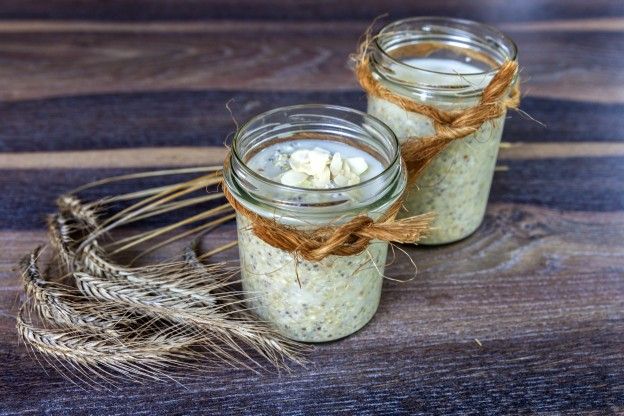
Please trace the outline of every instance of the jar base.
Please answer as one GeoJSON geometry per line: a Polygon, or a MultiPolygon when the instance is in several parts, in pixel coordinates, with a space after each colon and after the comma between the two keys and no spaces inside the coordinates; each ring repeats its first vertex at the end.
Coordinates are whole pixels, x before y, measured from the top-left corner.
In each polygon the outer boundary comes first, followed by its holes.
{"type": "Polygon", "coordinates": [[[377,307],[370,318],[351,332],[347,334],[336,336],[338,337],[332,337],[325,339],[303,339],[295,337],[290,336],[282,333],[282,335],[292,340],[299,342],[311,344],[320,344],[324,343],[337,342],[344,339],[349,337],[361,331],[371,322],[374,317],[376,313],[377,307]]]}
{"type": "Polygon", "coordinates": [[[459,242],[468,238],[474,234],[481,226],[483,224],[484,218],[482,218],[480,222],[470,231],[458,237],[440,241],[427,241],[427,239],[422,240],[417,243],[417,245],[428,246],[434,246],[451,244],[459,242]]]}

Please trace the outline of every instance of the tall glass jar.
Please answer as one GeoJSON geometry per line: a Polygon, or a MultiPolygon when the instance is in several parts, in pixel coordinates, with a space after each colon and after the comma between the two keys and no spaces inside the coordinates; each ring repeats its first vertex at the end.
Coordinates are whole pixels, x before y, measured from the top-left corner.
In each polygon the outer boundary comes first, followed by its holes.
{"type": "MultiPolygon", "coordinates": [[[[329,225],[337,225],[347,222],[361,213],[375,219],[384,214],[403,193],[406,185],[406,174],[400,158],[399,144],[395,135],[384,123],[365,113],[342,107],[327,105],[302,105],[275,109],[255,117],[240,129],[233,140],[230,162],[224,171],[225,183],[236,200],[255,213],[283,224],[307,230],[329,225]],[[363,151],[381,163],[380,173],[355,185],[328,189],[313,189],[288,186],[268,177],[250,166],[250,161],[265,148],[275,144],[297,145],[312,140],[314,146],[323,147],[341,144],[363,151]]],[[[375,313],[380,299],[383,275],[388,246],[387,242],[374,241],[361,253],[349,256],[329,256],[320,261],[306,261],[268,244],[254,234],[247,218],[239,214],[237,218],[238,238],[243,288],[248,306],[262,319],[271,323],[283,334],[292,339],[308,342],[320,342],[334,340],[351,334],[366,324],[375,313]]]]}
{"type": "MultiPolygon", "coordinates": [[[[383,28],[371,46],[370,64],[373,77],[395,94],[447,111],[463,109],[478,104],[482,92],[497,71],[498,66],[506,60],[516,60],[516,46],[512,40],[496,29],[476,22],[447,18],[424,17],[401,20],[390,24],[383,28]]],[[[483,221],[492,180],[505,118],[504,113],[500,118],[487,122],[474,134],[452,143],[432,161],[408,193],[404,215],[415,215],[431,211],[437,213],[432,232],[420,244],[442,244],[459,240],[473,233],[483,221]]],[[[402,142],[409,139],[433,135],[434,129],[431,120],[423,115],[409,112],[386,100],[369,94],[368,99],[368,113],[377,117],[389,125],[402,142]]]]}

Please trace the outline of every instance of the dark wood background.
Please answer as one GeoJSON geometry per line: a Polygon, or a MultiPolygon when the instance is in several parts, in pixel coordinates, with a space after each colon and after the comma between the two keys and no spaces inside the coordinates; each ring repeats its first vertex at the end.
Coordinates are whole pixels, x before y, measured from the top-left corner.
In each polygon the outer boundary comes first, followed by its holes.
{"type": "MultiPolygon", "coordinates": [[[[0,0],[0,414],[334,414],[609,414],[624,413],[624,26],[624,1],[482,0],[467,1],[346,0],[340,1],[174,0],[0,0]],[[510,34],[519,45],[525,96],[522,109],[547,125],[546,129],[514,113],[508,121],[503,139],[513,145],[502,150],[485,223],[475,235],[462,242],[438,248],[407,248],[419,266],[418,278],[406,284],[386,282],[380,311],[366,328],[350,338],[315,348],[308,368],[281,375],[228,370],[180,385],[128,385],[109,391],[84,391],[36,363],[16,340],[14,314],[21,287],[14,266],[23,253],[45,241],[44,220],[56,195],[89,180],[142,169],[217,163],[222,156],[221,143],[234,128],[224,104],[233,97],[233,112],[239,121],[276,106],[310,102],[334,103],[365,109],[365,100],[347,66],[347,59],[371,19],[387,11],[392,19],[415,15],[447,15],[481,20],[497,25],[510,34]]],[[[390,270],[394,277],[407,277],[412,272],[406,259],[400,257],[390,270]]],[[[143,186],[134,182],[92,192],[91,197],[143,186]]],[[[234,237],[233,227],[225,227],[214,239],[224,242],[234,237]]]]}

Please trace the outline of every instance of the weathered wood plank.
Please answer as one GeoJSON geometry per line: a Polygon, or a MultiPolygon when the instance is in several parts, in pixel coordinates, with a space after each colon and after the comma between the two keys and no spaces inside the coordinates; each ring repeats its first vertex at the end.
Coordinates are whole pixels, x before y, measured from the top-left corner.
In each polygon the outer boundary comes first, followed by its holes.
{"type": "Polygon", "coordinates": [[[137,148],[107,150],[79,151],[0,153],[0,166],[4,169],[41,169],[96,168],[164,168],[190,166],[222,166],[227,151],[226,147],[203,146],[189,147],[137,148]]]}
{"type": "MultiPolygon", "coordinates": [[[[0,230],[29,229],[38,229],[45,227],[47,215],[56,210],[55,201],[57,197],[88,182],[106,177],[120,175],[145,170],[111,169],[59,169],[57,170],[15,171],[15,174],[0,170],[0,187],[3,191],[4,196],[0,201],[0,230]]],[[[113,183],[104,187],[89,189],[80,194],[86,200],[92,200],[106,196],[117,195],[191,179],[200,175],[190,175],[174,175],[163,178],[149,178],[113,183]]],[[[144,224],[148,226],[156,226],[161,225],[163,221],[179,220],[197,213],[199,209],[205,209],[225,202],[218,200],[213,203],[203,204],[199,207],[191,207],[182,209],[169,214],[145,220],[144,224]]],[[[202,191],[197,191],[196,196],[202,195],[202,191]]]]}
{"type": "MultiPolygon", "coordinates": [[[[0,153],[0,181],[0,414],[287,414],[615,414],[624,413],[624,157],[624,79],[621,46],[624,33],[624,2],[571,0],[408,2],[400,0],[291,1],[227,0],[122,0],[96,3],[85,0],[0,0],[0,153]],[[21,290],[15,264],[24,253],[45,241],[44,220],[57,194],[95,178],[153,168],[220,162],[223,142],[235,128],[224,105],[233,97],[232,109],[239,122],[275,106],[323,101],[364,109],[365,101],[345,63],[367,24],[386,11],[392,20],[411,15],[451,15],[491,22],[509,32],[519,44],[525,95],[523,109],[548,127],[514,116],[507,122],[500,164],[508,169],[496,173],[486,220],[476,234],[458,243],[440,247],[402,247],[418,263],[418,275],[401,252],[386,273],[409,283],[385,282],[382,304],[372,323],[351,338],[318,347],[311,355],[311,366],[281,376],[222,369],[208,376],[185,382],[186,389],[172,383],[122,386],[113,391],[85,392],[51,372],[47,374],[16,340],[13,315],[21,290]]],[[[86,193],[88,199],[164,183],[159,179],[113,185],[86,193]]],[[[230,241],[236,236],[233,223],[211,235],[207,245],[230,241]]],[[[182,242],[158,254],[162,257],[178,257],[182,242]]],[[[143,225],[154,226],[175,217],[169,216],[143,225]]],[[[236,258],[236,250],[230,250],[222,258],[236,258]]]]}
{"type": "MultiPolygon", "coordinates": [[[[5,103],[0,103],[0,111],[4,120],[0,125],[0,151],[9,152],[83,150],[164,146],[222,146],[236,129],[225,105],[229,100],[234,115],[240,123],[263,111],[280,106],[315,102],[348,106],[362,110],[366,110],[366,98],[361,92],[271,92],[219,91],[197,92],[176,91],[170,92],[127,94],[59,98],[5,103]]],[[[522,109],[536,119],[546,124],[546,128],[516,113],[511,113],[506,123],[503,139],[512,142],[533,142],[556,141],[576,142],[599,141],[622,141],[624,128],[624,104],[613,105],[540,99],[528,97],[522,102],[522,109]]]]}
{"type": "Polygon", "coordinates": [[[22,351],[9,355],[4,380],[14,386],[10,392],[5,391],[0,415],[33,413],[71,414],[76,413],[117,415],[134,414],[282,414],[286,415],[315,414],[321,415],[350,413],[367,414],[379,413],[388,414],[498,414],[502,413],[525,414],[544,412],[575,414],[579,411],[594,411],[598,414],[612,414],[623,407],[620,381],[622,372],[609,357],[618,356],[622,340],[621,329],[604,320],[578,324],[560,333],[526,336],[519,340],[491,340],[481,348],[468,338],[463,342],[423,345],[408,337],[380,346],[360,344],[355,348],[357,337],[318,349],[312,358],[317,364],[308,371],[297,370],[293,374],[280,377],[272,375],[250,376],[234,371],[225,372],[180,386],[169,384],[162,386],[129,386],[108,392],[86,392],[53,374],[47,375],[22,351]],[[345,378],[342,368],[349,368],[349,376],[345,378]],[[34,384],[37,390],[36,396],[32,391],[34,384]],[[36,382],[45,378],[46,383],[36,382]]]}
{"type": "MultiPolygon", "coordinates": [[[[221,166],[227,151],[226,147],[204,146],[183,146],[179,147],[134,148],[106,150],[58,151],[23,152],[0,152],[0,166],[6,170],[43,169],[62,169],[129,168],[134,169],[143,167],[152,169],[203,166],[221,166]]],[[[505,160],[541,159],[579,157],[624,157],[624,142],[567,142],[559,141],[548,143],[537,142],[533,143],[516,142],[512,143],[504,143],[499,153],[499,159],[503,164],[505,160]]]]}
{"type": "Polygon", "coordinates": [[[444,15],[488,21],[514,21],[582,18],[606,16],[624,16],[624,7],[619,1],[599,0],[588,2],[581,0],[571,0],[564,2],[553,0],[527,0],[521,3],[514,3],[491,0],[432,2],[389,0],[380,3],[374,0],[345,0],[338,2],[327,0],[318,1],[308,0],[293,2],[286,0],[272,0],[269,7],[262,0],[216,0],[208,1],[186,0],[128,0],[94,3],[87,0],[51,0],[43,3],[35,0],[2,0],[0,18],[13,19],[41,18],[46,19],[87,19],[124,21],[220,19],[242,19],[246,20],[267,19],[302,20],[360,19],[369,20],[388,12],[392,18],[419,15],[444,15]]]}
{"type": "Polygon", "coordinates": [[[624,169],[621,159],[616,157],[596,158],[578,158],[561,159],[544,159],[529,161],[521,161],[517,160],[505,162],[509,170],[497,174],[492,186],[491,200],[496,201],[532,204],[566,210],[591,210],[601,211],[620,210],[624,209],[624,169]]]}
{"type": "Polygon", "coordinates": [[[608,16],[610,17],[587,19],[559,20],[532,21],[500,23],[499,26],[504,31],[522,32],[541,31],[562,31],[577,32],[590,31],[603,32],[607,31],[622,32],[624,29],[624,19],[617,17],[608,16]]]}
{"type": "MultiPolygon", "coordinates": [[[[624,210],[624,159],[620,157],[577,158],[556,158],[529,160],[509,160],[504,162],[507,170],[496,174],[490,197],[491,202],[523,203],[565,210],[606,211],[624,210]]],[[[57,196],[90,181],[105,177],[137,171],[125,169],[57,169],[53,171],[20,169],[0,171],[0,184],[5,196],[0,202],[0,229],[29,229],[41,227],[46,214],[54,210],[53,201],[57,196]]],[[[116,183],[103,189],[93,189],[86,194],[91,199],[107,195],[131,192],[148,187],[161,186],[181,179],[175,178],[154,178],[137,181],[116,183]]]]}
{"type": "Polygon", "coordinates": [[[624,146],[624,141],[620,142],[607,142],[603,143],[591,142],[582,142],[578,143],[562,141],[546,143],[537,142],[533,143],[503,143],[499,153],[499,160],[524,159],[571,158],[613,156],[623,156],[624,146]]]}
{"type": "MultiPolygon", "coordinates": [[[[186,389],[170,384],[158,388],[129,386],[110,392],[90,392],[88,397],[53,373],[46,376],[24,349],[13,344],[11,311],[7,305],[17,296],[17,276],[5,269],[0,275],[5,291],[0,292],[0,351],[6,371],[0,372],[0,388],[12,386],[3,392],[4,406],[12,411],[60,412],[69,409],[108,414],[166,412],[171,409],[184,413],[223,412],[273,413],[279,408],[284,414],[374,411],[411,413],[440,411],[449,412],[609,411],[624,406],[621,393],[622,367],[617,365],[624,339],[624,258],[618,255],[624,248],[624,213],[598,214],[562,212],[511,204],[491,204],[485,224],[473,237],[456,244],[435,248],[406,248],[420,267],[415,279],[406,283],[386,282],[380,311],[366,329],[347,339],[319,347],[312,355],[313,366],[280,376],[228,370],[185,384],[186,389]],[[39,393],[27,401],[19,399],[35,384],[39,393]]],[[[44,237],[41,232],[3,233],[0,239],[13,241],[11,258],[31,248],[34,242],[44,237]]],[[[406,278],[414,273],[407,262],[399,261],[387,273],[396,278],[406,278]]],[[[234,231],[232,227],[214,236],[218,240],[232,237],[234,231]]]]}
{"type": "MultiPolygon", "coordinates": [[[[511,302],[519,293],[504,293],[506,286],[519,287],[524,283],[535,289],[531,299],[521,296],[516,301],[520,303],[531,300],[537,303],[550,299],[558,290],[564,302],[590,302],[592,299],[573,299],[577,294],[584,293],[588,296],[603,296],[613,302],[624,302],[624,293],[615,289],[624,288],[624,279],[615,278],[618,273],[624,272],[624,257],[618,255],[624,248],[624,212],[597,213],[580,211],[561,211],[521,204],[495,202],[489,205],[485,222],[473,236],[458,243],[437,247],[403,245],[419,266],[414,281],[404,284],[387,281],[386,290],[400,290],[398,296],[406,296],[405,300],[426,288],[434,291],[443,286],[452,286],[456,297],[469,301],[475,300],[460,294],[466,289],[466,296],[473,289],[486,289],[490,284],[501,285],[494,298],[483,299],[484,305],[511,302]],[[584,275],[591,275],[597,280],[575,281],[584,275]],[[603,292],[605,286],[613,285],[611,293],[603,292]],[[542,292],[536,288],[542,286],[553,293],[542,292]],[[571,284],[564,282],[572,278],[571,284]],[[591,287],[597,281],[601,283],[591,287]]],[[[0,275],[5,290],[17,290],[19,277],[12,269],[23,254],[46,241],[45,229],[39,228],[35,230],[0,230],[0,240],[6,247],[0,263],[0,275]]],[[[396,260],[388,268],[389,274],[401,280],[414,278],[414,268],[397,249],[396,260]]],[[[204,242],[204,248],[216,246],[234,240],[236,230],[233,222],[224,225],[204,242]]],[[[175,258],[181,254],[185,242],[177,242],[159,254],[160,258],[175,258]]],[[[237,250],[230,250],[224,258],[237,258],[237,250]]],[[[427,297],[422,299],[432,302],[434,308],[437,299],[427,297]]],[[[481,308],[486,306],[475,303],[472,307],[481,308]]],[[[133,226],[130,231],[142,230],[133,226]]]]}
{"type": "MultiPolygon", "coordinates": [[[[363,22],[316,22],[285,26],[270,22],[250,26],[216,24],[216,28],[202,34],[183,32],[156,32],[151,25],[146,31],[102,31],[96,24],[90,32],[81,22],[73,33],[69,24],[65,32],[34,27],[32,32],[4,30],[0,42],[3,64],[0,68],[0,99],[4,101],[60,96],[182,89],[191,90],[228,90],[237,89],[282,91],[296,88],[300,90],[359,90],[347,63],[367,25],[363,22]]],[[[619,48],[621,32],[527,31],[510,31],[510,35],[518,42],[526,95],[537,97],[619,103],[624,102],[624,75],[619,69],[624,61],[619,48]]]]}
{"type": "MultiPolygon", "coordinates": [[[[87,20],[36,20],[21,19],[17,20],[0,20],[0,33],[99,33],[161,33],[165,34],[188,33],[199,35],[205,35],[225,31],[250,30],[279,33],[284,31],[303,30],[310,32],[326,31],[330,25],[339,25],[352,31],[357,31],[361,29],[364,22],[356,20],[337,21],[332,19],[306,22],[286,20],[282,21],[250,20],[200,20],[178,21],[161,20],[149,21],[109,21],[87,20]]],[[[545,31],[550,32],[620,32],[624,31],[624,17],[607,16],[609,17],[585,18],[569,20],[544,20],[509,22],[500,21],[492,23],[504,31],[521,32],[545,31]]]]}

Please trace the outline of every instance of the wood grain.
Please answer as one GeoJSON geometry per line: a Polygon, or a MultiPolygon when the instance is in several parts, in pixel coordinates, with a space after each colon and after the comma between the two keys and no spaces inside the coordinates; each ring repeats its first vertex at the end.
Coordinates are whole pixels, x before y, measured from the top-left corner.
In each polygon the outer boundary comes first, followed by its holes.
{"type": "MultiPolygon", "coordinates": [[[[248,20],[198,20],[116,21],[84,20],[38,20],[21,19],[17,20],[1,20],[0,25],[0,33],[32,33],[36,32],[55,33],[166,33],[172,34],[177,33],[208,34],[215,33],[222,31],[251,30],[280,33],[285,30],[291,30],[302,29],[302,22],[287,20],[280,21],[248,20]]],[[[579,19],[569,20],[559,20],[504,22],[500,21],[495,25],[503,31],[524,32],[542,31],[555,32],[565,31],[572,32],[596,31],[603,32],[621,32],[624,28],[624,17],[608,17],[588,18],[584,17],[579,19]]],[[[357,20],[338,21],[331,19],[306,21],[304,27],[309,31],[323,31],[333,24],[353,31],[361,29],[364,22],[357,20]]]]}
{"type": "Polygon", "coordinates": [[[624,15],[624,6],[621,2],[612,0],[596,0],[589,2],[582,0],[570,0],[563,2],[555,0],[529,0],[519,3],[491,0],[432,2],[389,0],[382,2],[371,0],[345,0],[338,2],[330,0],[304,0],[293,2],[286,0],[274,0],[268,5],[261,0],[216,0],[208,1],[186,0],[120,0],[113,2],[99,2],[95,4],[88,0],[51,0],[43,3],[35,0],[2,0],[0,17],[8,19],[26,19],[31,18],[64,19],[115,20],[129,21],[162,20],[229,19],[254,20],[267,19],[300,20],[362,19],[369,21],[382,14],[389,13],[394,20],[402,16],[435,15],[452,16],[477,20],[503,22],[507,21],[566,19],[624,15]]]}
{"type": "MultiPolygon", "coordinates": [[[[0,359],[0,415],[45,414],[149,415],[158,414],[319,414],[497,414],[590,415],[624,414],[624,101],[624,1],[531,0],[516,2],[489,0],[432,2],[392,0],[299,1],[275,0],[123,0],[95,2],[84,0],[0,0],[0,359]],[[525,97],[521,108],[546,128],[515,112],[506,122],[503,145],[484,224],[467,240],[440,247],[401,246],[386,274],[408,282],[385,281],[381,308],[368,326],[350,338],[315,347],[308,367],[281,374],[225,369],[184,382],[184,387],[171,383],[121,386],[109,391],[83,390],[43,367],[16,340],[14,315],[22,292],[15,265],[26,252],[45,242],[44,223],[57,195],[93,179],[144,170],[218,163],[235,127],[224,104],[228,101],[238,123],[273,107],[310,102],[333,103],[365,110],[366,100],[354,81],[346,59],[368,23],[386,11],[392,20],[413,15],[449,15],[491,22],[509,33],[518,42],[525,97]],[[407,255],[418,265],[416,272],[407,255]]],[[[90,199],[189,178],[184,176],[123,182],[83,193],[90,199]]],[[[235,224],[227,224],[203,242],[207,247],[235,239],[235,224]]],[[[198,207],[149,221],[126,232],[136,232],[206,208],[198,207]]],[[[183,241],[158,254],[159,258],[178,257],[183,241]]],[[[236,259],[236,249],[220,255],[225,259],[236,259]]]]}
{"type": "MultiPolygon", "coordinates": [[[[622,405],[621,389],[622,367],[611,367],[611,357],[621,355],[623,299],[612,295],[624,291],[624,261],[620,255],[624,247],[624,216],[621,212],[603,215],[562,212],[511,204],[491,204],[485,225],[470,239],[439,249],[406,248],[420,267],[415,279],[406,283],[386,282],[380,311],[366,329],[346,340],[318,347],[312,356],[313,366],[290,375],[252,375],[234,370],[186,383],[186,389],[167,385],[167,400],[151,388],[127,386],[113,392],[89,393],[90,400],[56,376],[48,376],[21,350],[5,362],[6,371],[0,380],[15,387],[6,402],[12,409],[58,411],[69,405],[88,412],[123,413],[167,412],[179,405],[188,413],[215,412],[225,408],[232,412],[273,413],[276,405],[283,413],[294,414],[299,410],[316,413],[360,410],[408,413],[420,412],[526,411],[612,410],[622,405]],[[46,377],[38,396],[27,402],[18,399],[28,387],[13,379],[17,373],[26,378],[46,377]],[[64,390],[67,396],[56,396],[55,391],[64,390]],[[220,386],[224,377],[231,384],[220,386]],[[116,400],[131,395],[133,399],[116,400]],[[342,376],[345,368],[350,376],[342,376]]],[[[15,242],[15,252],[28,249],[43,234],[32,232],[1,236],[15,242]]],[[[1,274],[7,289],[1,293],[3,306],[17,296],[16,274],[1,274]]],[[[413,278],[414,272],[408,262],[398,261],[390,268],[395,278],[413,278]]],[[[218,243],[234,236],[232,226],[217,235],[218,243]]],[[[0,332],[11,332],[11,318],[1,320],[0,332]]],[[[0,350],[16,351],[4,343],[0,350]]],[[[172,247],[171,256],[181,248],[172,247]]]]}
{"type": "MultiPolygon", "coordinates": [[[[165,146],[221,146],[231,139],[235,126],[224,104],[229,102],[234,116],[239,123],[271,108],[302,103],[331,103],[366,110],[366,98],[361,92],[280,92],[215,91],[202,92],[172,91],[156,93],[113,94],[0,103],[3,120],[0,124],[0,151],[11,152],[38,151],[58,151],[165,146]]],[[[602,104],[529,98],[523,100],[521,109],[546,127],[513,111],[506,122],[503,140],[514,142],[550,141],[581,142],[593,141],[608,142],[621,142],[624,138],[624,117],[624,104],[602,104]]]]}
{"type": "MultiPolygon", "coordinates": [[[[83,23],[66,23],[66,31],[48,30],[31,22],[12,33],[15,23],[3,28],[0,21],[0,51],[5,62],[0,68],[0,99],[7,101],[71,95],[104,94],[114,92],[156,91],[165,89],[210,90],[228,90],[235,89],[287,91],[293,89],[322,91],[359,90],[348,64],[348,55],[355,52],[358,40],[368,25],[365,21],[337,24],[330,22],[317,22],[278,26],[275,22],[223,25],[202,24],[206,29],[204,33],[190,33],[165,26],[162,31],[155,31],[153,26],[137,26],[134,31],[123,31],[97,24],[90,29],[83,23]]],[[[508,34],[518,43],[525,82],[525,95],[548,98],[618,103],[624,102],[624,74],[619,70],[624,61],[620,53],[619,32],[605,31],[512,31],[508,34]],[[573,39],[575,48],[568,47],[573,39]]]]}
{"type": "Polygon", "coordinates": [[[192,147],[173,147],[82,151],[0,153],[0,165],[5,169],[60,169],[69,167],[74,168],[168,168],[188,166],[221,166],[228,150],[224,147],[192,147]]]}
{"type": "MultiPolygon", "coordinates": [[[[496,173],[489,201],[529,204],[565,210],[606,212],[624,210],[624,157],[583,158],[571,157],[528,160],[507,160],[503,162],[508,170],[496,173]]],[[[24,169],[0,171],[0,186],[9,197],[0,200],[0,229],[30,229],[42,227],[47,213],[54,211],[54,201],[57,196],[90,181],[125,173],[143,171],[139,169],[75,169],[24,169]],[[18,210],[19,216],[11,215],[18,210]]],[[[158,186],[193,177],[188,175],[180,177],[150,179],[112,184],[102,189],[95,189],[85,192],[85,198],[92,199],[129,192],[139,189],[158,186]]],[[[152,225],[157,224],[159,220],[153,220],[146,223],[152,225]]],[[[179,216],[190,213],[184,210],[179,216]]],[[[166,215],[163,220],[171,220],[166,215]]]]}
{"type": "MultiPolygon", "coordinates": [[[[181,146],[179,147],[137,148],[106,150],[19,152],[8,152],[0,153],[0,165],[5,169],[17,170],[40,169],[56,169],[71,168],[80,169],[111,168],[149,168],[154,169],[184,167],[221,165],[227,153],[226,147],[202,146],[181,146]]],[[[611,156],[624,157],[624,142],[609,142],[603,143],[589,142],[527,143],[517,142],[515,143],[503,143],[499,155],[500,161],[511,160],[538,159],[579,157],[604,157],[611,156]]]]}

